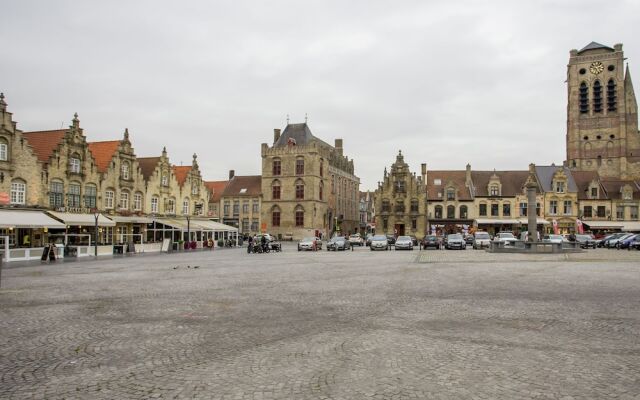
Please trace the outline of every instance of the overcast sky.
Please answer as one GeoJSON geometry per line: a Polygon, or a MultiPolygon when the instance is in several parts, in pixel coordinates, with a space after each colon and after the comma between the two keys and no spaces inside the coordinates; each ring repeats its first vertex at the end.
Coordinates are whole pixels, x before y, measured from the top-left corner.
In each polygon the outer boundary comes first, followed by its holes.
{"type": "Polygon", "coordinates": [[[530,161],[539,164],[562,163],[565,153],[566,109],[566,68],[571,48],[579,49],[593,41],[608,45],[623,43],[633,77],[640,80],[640,1],[555,0],[551,1],[221,1],[24,1],[4,1],[0,10],[0,85],[19,128],[25,131],[66,128],[77,111],[89,141],[118,139],[128,127],[137,156],[158,156],[165,145],[173,164],[189,164],[195,151],[206,180],[225,179],[230,168],[242,175],[261,174],[260,143],[273,141],[273,128],[284,128],[289,113],[292,122],[303,122],[307,112],[312,133],[329,143],[343,137],[346,155],[353,159],[362,190],[373,189],[400,149],[416,174],[424,161],[430,169],[463,169],[468,162],[475,169],[526,169],[530,161]]]}

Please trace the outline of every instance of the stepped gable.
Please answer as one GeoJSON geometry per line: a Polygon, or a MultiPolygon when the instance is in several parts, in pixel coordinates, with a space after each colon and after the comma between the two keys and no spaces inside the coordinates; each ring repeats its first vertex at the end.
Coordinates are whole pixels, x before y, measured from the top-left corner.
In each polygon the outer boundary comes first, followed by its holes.
{"type": "Polygon", "coordinates": [[[529,174],[528,170],[524,170],[520,171],[471,171],[471,175],[475,191],[475,196],[489,196],[488,186],[491,178],[494,174],[499,178],[501,187],[501,196],[515,196],[523,193],[523,186],[525,183],[529,174]]]}
{"type": "Polygon", "coordinates": [[[230,180],[228,182],[227,186],[225,187],[223,196],[251,196],[253,197],[261,195],[261,181],[262,177],[259,175],[254,176],[235,176],[230,180]]]}
{"type": "Polygon", "coordinates": [[[49,160],[56,148],[63,142],[67,129],[61,129],[59,130],[36,131],[28,132],[23,132],[23,136],[32,148],[38,159],[40,161],[46,164],[49,160]]]}
{"type": "Polygon", "coordinates": [[[95,160],[97,169],[101,174],[106,172],[113,157],[118,150],[120,144],[120,140],[113,141],[89,142],[88,147],[95,160]]]}
{"type": "Polygon", "coordinates": [[[469,188],[465,186],[466,178],[466,170],[429,170],[427,174],[427,180],[426,184],[427,194],[427,199],[433,201],[445,200],[445,189],[449,183],[453,183],[457,190],[457,200],[473,200],[469,188]],[[435,185],[434,181],[438,179],[441,181],[441,185],[435,185]]]}

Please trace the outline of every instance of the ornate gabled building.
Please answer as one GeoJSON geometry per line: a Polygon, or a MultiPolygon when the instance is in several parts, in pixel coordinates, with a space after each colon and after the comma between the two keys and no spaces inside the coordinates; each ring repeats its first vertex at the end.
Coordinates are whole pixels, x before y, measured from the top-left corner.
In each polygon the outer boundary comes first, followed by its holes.
{"type": "Polygon", "coordinates": [[[628,65],[625,70],[622,44],[616,44],[613,48],[594,42],[579,50],[571,50],[567,73],[568,102],[567,111],[566,163],[572,170],[585,171],[597,171],[602,179],[640,179],[640,133],[638,129],[638,109],[628,65]]]}
{"type": "Polygon", "coordinates": [[[202,216],[206,215],[207,207],[209,202],[208,195],[209,193],[203,181],[197,160],[197,156],[194,152],[191,166],[173,166],[172,169],[179,187],[180,209],[180,215],[193,215],[202,216]]]}
{"type": "Polygon", "coordinates": [[[139,157],[138,160],[145,182],[146,190],[146,209],[149,214],[154,215],[175,216],[177,213],[177,198],[176,194],[180,192],[180,188],[167,154],[166,147],[163,149],[160,157],[139,157]]]}
{"type": "Polygon", "coordinates": [[[261,147],[262,165],[262,185],[261,230],[280,237],[297,239],[307,236],[321,235],[326,236],[336,231],[344,233],[355,232],[358,225],[358,206],[357,195],[359,187],[359,179],[354,174],[353,162],[343,155],[342,139],[336,139],[336,147],[332,146],[313,135],[306,122],[298,124],[288,124],[282,134],[280,130],[275,128],[273,146],[263,143],[261,147]]]}
{"type": "Polygon", "coordinates": [[[376,214],[376,234],[403,235],[411,235],[421,238],[427,233],[427,207],[425,186],[423,182],[426,165],[423,164],[423,176],[418,176],[411,172],[400,150],[388,173],[385,167],[383,180],[378,183],[378,187],[374,194],[376,214]]]}

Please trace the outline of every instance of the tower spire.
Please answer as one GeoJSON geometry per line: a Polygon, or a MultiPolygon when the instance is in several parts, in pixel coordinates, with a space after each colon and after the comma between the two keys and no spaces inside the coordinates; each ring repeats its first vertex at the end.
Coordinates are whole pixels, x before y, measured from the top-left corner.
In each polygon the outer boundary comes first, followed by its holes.
{"type": "Polygon", "coordinates": [[[624,81],[625,101],[627,110],[637,114],[637,103],[633,87],[629,69],[629,65],[627,62],[624,81]]]}

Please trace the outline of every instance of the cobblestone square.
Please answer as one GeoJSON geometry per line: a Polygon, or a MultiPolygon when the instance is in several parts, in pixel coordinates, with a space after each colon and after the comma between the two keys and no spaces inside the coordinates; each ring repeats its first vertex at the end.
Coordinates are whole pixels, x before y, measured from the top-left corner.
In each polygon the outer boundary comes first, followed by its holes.
{"type": "Polygon", "coordinates": [[[4,266],[0,296],[0,398],[5,399],[450,399],[640,399],[640,252],[596,250],[578,254],[527,256],[476,251],[405,251],[371,252],[364,247],[351,252],[298,252],[289,244],[282,253],[250,255],[240,249],[165,255],[154,255],[31,266],[4,266]]]}

